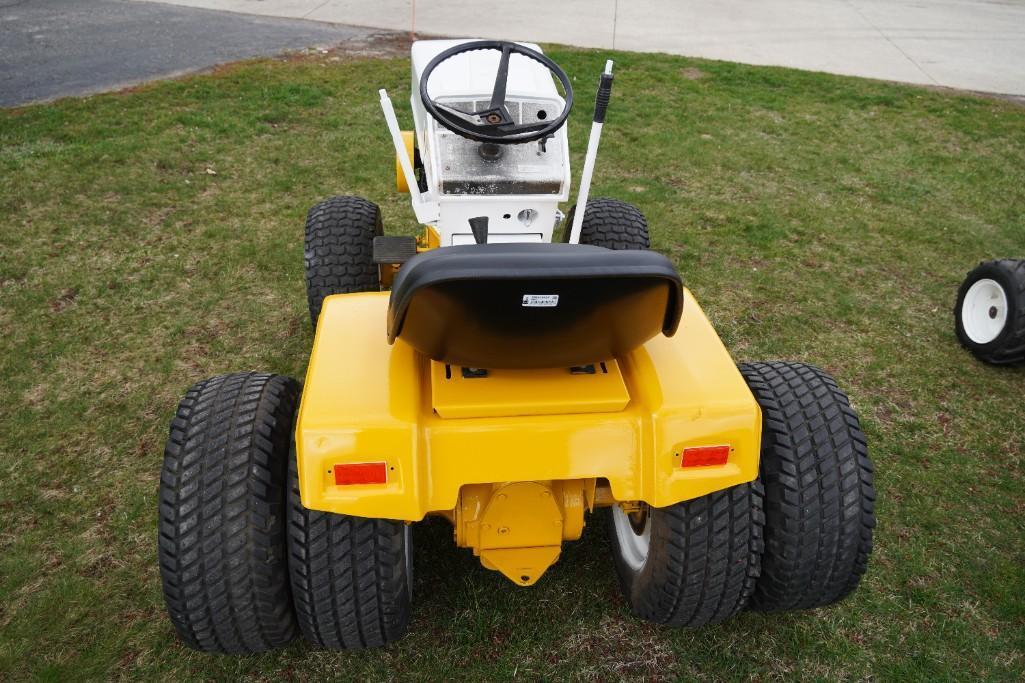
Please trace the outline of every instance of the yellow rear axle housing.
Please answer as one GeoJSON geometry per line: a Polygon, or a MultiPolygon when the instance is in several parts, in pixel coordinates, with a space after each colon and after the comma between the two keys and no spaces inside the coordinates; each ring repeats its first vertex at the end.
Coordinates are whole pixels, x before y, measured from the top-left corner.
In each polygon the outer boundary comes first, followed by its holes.
{"type": "Polygon", "coordinates": [[[526,586],[532,585],[559,558],[562,542],[580,539],[584,526],[584,512],[593,510],[595,503],[595,478],[565,481],[537,481],[466,485],[461,489],[458,504],[448,517],[453,524],[456,544],[461,547],[470,548],[486,568],[500,571],[513,582],[526,586]]]}

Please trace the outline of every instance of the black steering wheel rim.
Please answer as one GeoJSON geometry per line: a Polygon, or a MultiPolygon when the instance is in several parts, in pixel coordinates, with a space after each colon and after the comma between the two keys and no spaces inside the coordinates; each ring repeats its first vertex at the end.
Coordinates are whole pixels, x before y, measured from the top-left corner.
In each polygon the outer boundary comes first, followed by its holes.
{"type": "Polygon", "coordinates": [[[483,40],[460,44],[444,50],[433,58],[422,73],[419,86],[421,100],[426,111],[439,123],[450,131],[474,141],[498,144],[517,144],[530,142],[551,136],[564,124],[569,115],[573,102],[572,88],[569,77],[559,65],[542,53],[513,42],[493,40],[483,40]],[[465,112],[435,102],[428,94],[428,81],[436,67],[456,55],[479,50],[496,50],[502,53],[490,107],[480,112],[465,112]],[[534,124],[515,124],[505,108],[505,89],[508,72],[508,59],[513,54],[520,54],[545,66],[561,83],[565,92],[563,109],[557,117],[534,124]],[[471,122],[472,117],[477,117],[480,123],[471,122]]]}

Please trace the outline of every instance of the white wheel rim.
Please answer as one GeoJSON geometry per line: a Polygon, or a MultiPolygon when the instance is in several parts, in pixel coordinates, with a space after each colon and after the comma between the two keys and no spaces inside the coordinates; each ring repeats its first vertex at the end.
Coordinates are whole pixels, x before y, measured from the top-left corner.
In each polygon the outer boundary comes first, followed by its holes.
{"type": "Polygon", "coordinates": [[[1008,302],[1006,293],[1001,285],[994,280],[986,278],[976,281],[968,290],[963,300],[961,312],[962,325],[966,334],[971,341],[978,344],[987,344],[996,339],[1005,327],[1008,313],[1008,302]]]}
{"type": "Polygon", "coordinates": [[[620,554],[625,564],[635,572],[639,572],[644,566],[649,554],[651,531],[651,514],[646,514],[643,528],[641,533],[636,533],[628,515],[618,505],[613,508],[612,514],[615,533],[620,554]]]}

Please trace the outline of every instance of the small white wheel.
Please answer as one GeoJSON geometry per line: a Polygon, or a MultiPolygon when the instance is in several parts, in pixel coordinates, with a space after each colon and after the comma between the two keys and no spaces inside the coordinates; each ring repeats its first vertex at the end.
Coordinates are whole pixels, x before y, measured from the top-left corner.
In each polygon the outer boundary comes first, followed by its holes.
{"type": "Polygon", "coordinates": [[[651,519],[646,510],[640,513],[629,514],[624,511],[621,506],[617,505],[612,508],[612,519],[618,547],[622,561],[634,572],[640,572],[643,568],[649,555],[651,532],[651,519]]]}
{"type": "Polygon", "coordinates": [[[999,336],[1007,322],[1008,306],[1007,294],[999,283],[989,278],[977,280],[969,289],[962,304],[961,314],[965,332],[972,341],[979,344],[988,344],[999,336]]]}
{"type": "Polygon", "coordinates": [[[995,364],[1008,364],[1025,360],[1025,259],[1002,259],[981,263],[971,271],[960,286],[954,309],[955,330],[960,343],[983,361],[995,364]]]}

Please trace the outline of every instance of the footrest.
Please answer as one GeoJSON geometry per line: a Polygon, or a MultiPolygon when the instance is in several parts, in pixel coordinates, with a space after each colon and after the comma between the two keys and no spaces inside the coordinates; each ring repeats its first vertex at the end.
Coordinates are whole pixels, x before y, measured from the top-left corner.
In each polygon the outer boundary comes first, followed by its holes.
{"type": "Polygon", "coordinates": [[[378,264],[402,264],[416,254],[416,238],[409,236],[375,236],[373,242],[373,263],[378,264]]]}

